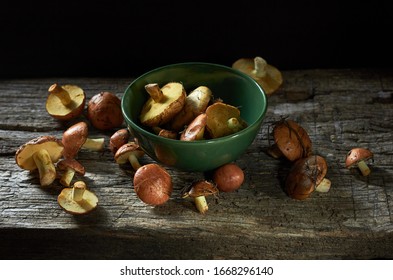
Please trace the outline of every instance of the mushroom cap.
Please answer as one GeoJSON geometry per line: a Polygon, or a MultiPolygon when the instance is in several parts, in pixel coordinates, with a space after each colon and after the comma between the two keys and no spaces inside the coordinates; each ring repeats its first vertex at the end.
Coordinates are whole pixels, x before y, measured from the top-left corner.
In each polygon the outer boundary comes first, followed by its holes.
{"type": "Polygon", "coordinates": [[[73,187],[64,188],[58,196],[58,204],[67,212],[71,214],[77,215],[86,214],[96,208],[98,204],[98,199],[96,195],[92,192],[86,189],[83,194],[82,200],[78,202],[72,199],[73,193],[73,187]]]}
{"type": "Polygon", "coordinates": [[[238,60],[233,63],[232,68],[236,69],[252,77],[263,89],[267,95],[270,95],[276,91],[280,87],[283,82],[283,78],[281,72],[275,67],[271,65],[266,63],[264,59],[260,57],[253,58],[242,58],[238,60]],[[255,70],[256,68],[256,63],[261,63],[264,65],[266,73],[264,76],[259,76],[255,70]]]}
{"type": "Polygon", "coordinates": [[[42,149],[44,149],[48,152],[53,163],[57,162],[61,158],[63,154],[64,146],[60,140],[53,136],[40,136],[29,141],[18,148],[15,155],[15,159],[18,166],[23,169],[30,170],[34,170],[38,168],[32,156],[36,152],[42,149]]]}
{"type": "Polygon", "coordinates": [[[310,155],[309,157],[303,158],[298,159],[291,168],[286,179],[285,187],[289,196],[296,199],[304,199],[308,197],[315,189],[325,177],[327,172],[327,165],[326,160],[322,157],[318,155],[310,155]]]}
{"type": "Polygon", "coordinates": [[[346,156],[345,164],[347,168],[357,167],[356,166],[359,161],[365,161],[369,159],[373,158],[373,153],[369,150],[365,148],[354,148],[348,152],[346,156]]]}
{"type": "Polygon", "coordinates": [[[273,134],[275,142],[277,146],[284,156],[290,161],[294,161],[302,157],[306,157],[310,155],[312,150],[312,143],[306,130],[297,123],[291,120],[282,120],[275,125],[273,129],[273,134]]]}
{"type": "Polygon", "coordinates": [[[48,96],[46,102],[46,109],[49,114],[53,117],[60,120],[69,120],[78,116],[82,114],[86,100],[86,96],[83,90],[79,87],[75,85],[66,85],[60,86],[63,90],[67,91],[71,99],[70,104],[66,106],[62,103],[59,97],[50,92],[58,85],[54,83],[49,89],[50,94],[48,96]]]}
{"type": "Polygon", "coordinates": [[[153,163],[145,165],[141,167],[135,172],[133,182],[135,191],[140,200],[147,204],[152,205],[160,205],[165,203],[169,199],[171,195],[173,190],[173,186],[172,179],[169,173],[163,168],[157,164],[153,163]]]}
{"type": "Polygon", "coordinates": [[[185,103],[186,95],[185,89],[181,83],[175,82],[171,82],[164,85],[161,89],[161,91],[164,97],[161,102],[157,102],[151,97],[147,100],[142,108],[140,115],[140,120],[142,124],[148,126],[152,127],[159,126],[166,123],[172,119],[175,115],[181,111],[185,103]]]}
{"type": "Polygon", "coordinates": [[[128,159],[130,154],[135,154],[136,157],[141,157],[145,154],[143,150],[141,149],[139,145],[138,145],[134,142],[128,142],[120,147],[117,151],[114,156],[114,158],[117,164],[124,164],[130,161],[128,159]]]}
{"type": "Polygon", "coordinates": [[[76,156],[83,145],[85,143],[88,136],[88,127],[86,123],[84,122],[79,122],[71,126],[63,133],[62,142],[64,146],[64,153],[63,153],[65,158],[72,158],[76,157],[76,156]]]}
{"type": "Polygon", "coordinates": [[[109,143],[109,147],[113,154],[115,154],[118,149],[123,145],[127,143],[128,143],[130,137],[130,133],[128,129],[127,128],[123,128],[116,131],[110,138],[109,143]]]}
{"type": "Polygon", "coordinates": [[[199,140],[203,138],[204,133],[207,121],[207,117],[206,113],[201,113],[203,114],[198,115],[187,127],[182,133],[180,137],[180,140],[185,141],[190,141],[199,140]]]}
{"type": "Polygon", "coordinates": [[[93,126],[98,129],[103,130],[107,130],[115,128],[121,126],[124,120],[122,113],[121,106],[121,100],[114,94],[110,92],[102,92],[95,95],[89,100],[87,111],[87,116],[93,126]]]}
{"type": "Polygon", "coordinates": [[[86,174],[85,173],[85,169],[83,165],[73,158],[68,158],[70,159],[64,159],[60,160],[57,164],[57,168],[60,170],[65,170],[69,168],[82,175],[86,174]]]}
{"type": "Polygon", "coordinates": [[[191,197],[193,198],[201,196],[205,196],[215,195],[219,193],[219,191],[217,187],[212,183],[206,180],[199,180],[192,183],[188,191],[184,193],[183,194],[183,198],[187,197],[191,197]]]}

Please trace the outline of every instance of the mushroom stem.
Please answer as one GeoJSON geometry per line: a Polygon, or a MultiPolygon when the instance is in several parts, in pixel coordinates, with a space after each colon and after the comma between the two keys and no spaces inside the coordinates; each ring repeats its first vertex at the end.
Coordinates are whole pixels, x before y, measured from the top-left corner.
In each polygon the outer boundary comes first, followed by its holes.
{"type": "Polygon", "coordinates": [[[208,205],[205,196],[196,196],[198,197],[194,197],[194,200],[196,207],[201,214],[205,214],[207,212],[208,208],[208,205]]]}
{"type": "Polygon", "coordinates": [[[254,60],[254,68],[253,73],[256,77],[260,78],[265,77],[267,73],[266,72],[267,62],[261,57],[255,57],[254,60]]]}
{"type": "Polygon", "coordinates": [[[153,83],[145,85],[145,89],[153,100],[158,103],[162,102],[162,100],[164,97],[164,95],[162,91],[157,83],[153,83]]]}
{"type": "Polygon", "coordinates": [[[78,181],[74,183],[72,193],[72,199],[77,202],[82,201],[84,192],[85,192],[86,188],[86,184],[82,181],[78,181]]]}
{"type": "Polygon", "coordinates": [[[41,149],[33,154],[33,159],[38,169],[40,177],[40,185],[44,187],[50,185],[56,178],[56,172],[55,167],[47,150],[43,149],[41,149]]]}
{"type": "Polygon", "coordinates": [[[277,144],[274,144],[267,149],[267,153],[274,158],[277,159],[281,158],[283,155],[280,149],[279,149],[277,144]]]}
{"type": "Polygon", "coordinates": [[[329,179],[325,178],[319,183],[320,184],[316,186],[315,191],[320,192],[328,192],[330,189],[331,185],[331,181],[329,179]]]}
{"type": "Polygon", "coordinates": [[[369,175],[371,171],[367,164],[364,160],[362,160],[358,162],[358,167],[360,170],[363,176],[367,176],[369,175]]]}
{"type": "Polygon", "coordinates": [[[67,168],[60,179],[60,183],[65,186],[70,186],[70,184],[75,174],[75,170],[71,168],[67,168]]]}
{"type": "Polygon", "coordinates": [[[235,133],[243,129],[243,126],[242,125],[236,117],[231,117],[233,118],[228,119],[227,124],[228,128],[229,128],[235,133]]]}
{"type": "Polygon", "coordinates": [[[104,145],[104,138],[97,138],[91,139],[93,138],[87,138],[85,142],[82,146],[82,148],[83,148],[94,151],[99,151],[103,149],[104,145]]]}
{"type": "Polygon", "coordinates": [[[52,84],[48,90],[50,94],[53,94],[59,98],[62,103],[62,104],[66,106],[70,104],[72,100],[68,92],[59,85],[57,84],[52,84]]]}
{"type": "Polygon", "coordinates": [[[137,156],[133,153],[130,153],[129,157],[128,155],[128,159],[130,163],[135,171],[139,169],[142,166],[139,161],[137,156]]]}

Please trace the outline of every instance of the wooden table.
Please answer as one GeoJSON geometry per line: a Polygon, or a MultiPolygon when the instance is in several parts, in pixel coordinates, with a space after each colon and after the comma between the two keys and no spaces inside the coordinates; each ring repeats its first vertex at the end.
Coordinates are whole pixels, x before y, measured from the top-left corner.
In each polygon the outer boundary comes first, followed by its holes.
{"type": "MultiPolygon", "coordinates": [[[[205,178],[203,173],[190,173],[168,168],[174,182],[174,192],[169,202],[160,207],[145,206],[135,195],[132,184],[133,172],[129,166],[117,166],[108,147],[108,141],[114,130],[104,132],[90,128],[90,137],[106,137],[106,149],[101,152],[81,151],[78,158],[87,171],[83,179],[99,198],[99,208],[85,216],[73,216],[64,212],[56,203],[61,187],[57,181],[50,189],[41,188],[36,174],[21,169],[16,165],[14,157],[17,148],[29,140],[41,135],[52,135],[61,138],[63,132],[71,123],[86,119],[82,117],[72,122],[62,123],[49,116],[45,108],[48,87],[53,83],[65,84],[70,83],[81,86],[89,98],[102,91],[111,91],[120,97],[132,78],[56,78],[0,80],[0,254],[3,259],[275,259],[368,259],[393,258],[393,86],[393,69],[343,69],[321,70],[283,71],[285,82],[279,91],[269,98],[269,107],[259,134],[251,146],[236,162],[245,171],[246,177],[242,188],[234,193],[222,193],[215,199],[209,199],[209,212],[205,215],[198,214],[192,201],[180,198],[181,190],[197,179],[205,178]],[[284,117],[295,120],[307,130],[313,143],[313,152],[326,158],[329,167],[328,176],[333,185],[329,193],[313,193],[309,199],[300,201],[289,198],[282,189],[282,184],[289,169],[289,164],[266,155],[273,123],[284,117]],[[344,167],[344,160],[347,152],[354,147],[367,147],[375,153],[371,176],[365,177],[344,167]]],[[[153,161],[146,156],[140,162],[147,163],[153,161]]]]}

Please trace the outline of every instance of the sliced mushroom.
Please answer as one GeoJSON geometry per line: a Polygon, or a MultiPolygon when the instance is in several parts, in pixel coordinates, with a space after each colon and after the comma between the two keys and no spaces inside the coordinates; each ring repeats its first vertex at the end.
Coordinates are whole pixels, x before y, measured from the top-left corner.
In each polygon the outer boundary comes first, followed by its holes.
{"type": "Polygon", "coordinates": [[[208,211],[208,205],[206,199],[207,196],[215,195],[219,192],[216,186],[210,182],[206,180],[199,180],[192,183],[188,191],[184,192],[181,197],[185,198],[190,197],[194,199],[194,202],[196,207],[199,212],[199,213],[204,214],[208,211]]]}
{"type": "Polygon", "coordinates": [[[143,150],[134,142],[128,142],[120,147],[117,151],[114,156],[114,158],[117,164],[124,164],[129,162],[135,171],[138,170],[141,166],[138,159],[144,155],[145,154],[143,150]]]}
{"type": "Polygon", "coordinates": [[[59,195],[57,200],[59,205],[67,212],[74,215],[79,215],[86,214],[90,212],[97,207],[98,203],[98,199],[96,195],[92,192],[87,189],[86,184],[82,181],[78,181],[74,183],[73,188],[64,188],[59,195]]]}
{"type": "Polygon", "coordinates": [[[60,179],[60,183],[64,186],[70,186],[71,182],[74,177],[75,173],[77,173],[81,175],[85,175],[85,170],[84,166],[75,159],[71,158],[67,158],[69,159],[63,159],[58,162],[56,166],[59,170],[64,171],[60,179]]]}
{"type": "Polygon", "coordinates": [[[16,152],[15,159],[18,166],[23,169],[28,170],[33,170],[38,169],[40,178],[40,185],[43,187],[50,186],[56,178],[56,170],[54,165],[62,156],[64,147],[60,140],[59,140],[53,136],[41,136],[31,140],[18,148],[16,152]]]}
{"type": "Polygon", "coordinates": [[[142,124],[148,126],[153,127],[160,126],[170,121],[175,115],[181,111],[185,103],[186,95],[185,89],[181,83],[171,82],[164,85],[161,89],[157,83],[147,84],[145,87],[146,91],[149,93],[150,97],[144,105],[140,114],[140,120],[142,124]]]}
{"type": "Polygon", "coordinates": [[[258,56],[254,58],[242,58],[233,63],[232,68],[239,70],[252,77],[263,89],[267,95],[271,95],[280,87],[283,82],[283,78],[281,72],[275,67],[269,64],[261,57],[258,56]]]}
{"type": "Polygon", "coordinates": [[[84,91],[79,87],[75,85],[65,85],[61,86],[58,84],[52,84],[48,90],[49,94],[47,98],[46,105],[46,109],[49,114],[53,117],[60,120],[69,120],[74,118],[82,114],[84,108],[86,97],[84,91]]]}
{"type": "Polygon", "coordinates": [[[371,172],[370,168],[369,167],[366,162],[367,161],[373,158],[373,153],[369,150],[365,148],[355,148],[351,150],[350,150],[346,156],[345,164],[347,169],[355,168],[359,168],[363,176],[368,176],[371,172]]]}

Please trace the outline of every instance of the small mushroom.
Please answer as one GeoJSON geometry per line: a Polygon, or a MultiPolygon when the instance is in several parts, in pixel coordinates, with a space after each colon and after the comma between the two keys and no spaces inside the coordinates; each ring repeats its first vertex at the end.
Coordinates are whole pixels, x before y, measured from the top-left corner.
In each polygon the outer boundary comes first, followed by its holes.
{"type": "Polygon", "coordinates": [[[110,138],[109,143],[109,148],[114,155],[118,149],[123,145],[127,143],[128,143],[130,137],[130,133],[128,129],[125,128],[117,130],[110,138]]]}
{"type": "Polygon", "coordinates": [[[185,141],[191,141],[200,140],[204,138],[205,129],[207,122],[207,115],[206,113],[202,113],[196,117],[186,128],[182,133],[180,137],[180,140],[185,141]]]}
{"type": "Polygon", "coordinates": [[[29,141],[18,148],[15,155],[16,164],[21,168],[27,170],[33,170],[38,169],[39,174],[40,178],[40,185],[43,187],[50,186],[56,178],[56,170],[54,165],[62,156],[64,147],[60,140],[59,140],[53,136],[41,136],[36,138],[29,141]]]}
{"type": "Polygon", "coordinates": [[[236,190],[240,188],[244,181],[244,173],[243,171],[237,164],[233,163],[228,163],[223,165],[216,169],[213,173],[213,180],[219,190],[223,192],[231,192],[236,190]]]}
{"type": "Polygon", "coordinates": [[[149,205],[158,206],[156,205],[161,205],[168,201],[171,195],[173,190],[173,186],[172,179],[169,173],[162,167],[155,163],[149,163],[139,168],[135,173],[133,181],[135,191],[140,200],[149,205]]]}
{"type": "Polygon", "coordinates": [[[72,188],[67,187],[62,190],[58,197],[58,204],[67,212],[74,215],[79,215],[86,214],[90,212],[97,207],[98,203],[98,199],[96,195],[92,192],[87,189],[86,184],[82,181],[78,181],[74,183],[72,188]]]}
{"type": "Polygon", "coordinates": [[[306,130],[293,120],[282,120],[275,124],[273,131],[273,135],[275,143],[267,149],[268,154],[275,158],[279,158],[283,156],[289,160],[293,162],[300,158],[309,156],[312,151],[312,143],[306,130]]]}
{"type": "Polygon", "coordinates": [[[210,182],[206,180],[200,180],[193,182],[190,187],[189,190],[183,193],[182,198],[185,198],[190,197],[194,199],[194,202],[196,207],[199,212],[199,213],[204,214],[208,211],[208,205],[206,199],[207,196],[214,195],[218,194],[219,191],[215,185],[210,182]]]}
{"type": "Polygon", "coordinates": [[[141,166],[138,159],[144,155],[145,154],[143,150],[134,142],[128,142],[120,147],[117,151],[114,156],[114,158],[117,164],[124,164],[129,162],[135,171],[138,170],[141,166]]]}
{"type": "Polygon", "coordinates": [[[207,117],[206,124],[206,128],[212,138],[216,138],[225,136],[230,135],[246,127],[247,125],[244,120],[241,119],[240,115],[240,111],[237,107],[221,102],[215,102],[207,107],[206,112],[207,117]],[[236,122],[236,125],[233,123],[236,122]]]}
{"type": "Polygon", "coordinates": [[[178,133],[174,131],[158,127],[153,127],[152,129],[157,135],[165,138],[174,139],[178,139],[178,133]]]}
{"type": "Polygon", "coordinates": [[[175,115],[173,119],[170,121],[169,126],[172,130],[176,131],[180,131],[194,119],[202,113],[204,113],[212,97],[212,92],[208,87],[204,86],[199,86],[186,96],[185,103],[182,109],[179,113],[175,115]]]}
{"type": "Polygon", "coordinates": [[[88,125],[84,122],[78,122],[67,129],[63,134],[62,138],[62,142],[64,146],[64,156],[66,159],[71,158],[75,158],[81,148],[83,148],[94,151],[99,151],[103,149],[104,145],[104,138],[88,138],[88,125]]]}
{"type": "Polygon", "coordinates": [[[348,169],[354,168],[358,167],[361,172],[363,176],[368,176],[371,172],[370,168],[369,167],[366,162],[367,161],[373,158],[373,153],[369,150],[365,148],[352,148],[354,149],[350,150],[346,156],[345,164],[348,169]]]}
{"type": "Polygon", "coordinates": [[[98,129],[103,130],[108,130],[113,129],[119,127],[123,124],[124,118],[122,114],[121,105],[121,100],[114,94],[110,92],[102,92],[93,96],[88,103],[87,116],[93,126],[98,129]]]}
{"type": "Polygon", "coordinates": [[[242,58],[238,60],[233,63],[232,68],[236,69],[252,77],[263,89],[267,95],[271,95],[280,87],[283,82],[283,78],[281,72],[275,67],[269,64],[261,57],[258,56],[254,58],[242,58]]]}
{"type": "Polygon", "coordinates": [[[164,85],[161,89],[157,83],[153,83],[145,85],[145,90],[149,93],[150,97],[145,103],[141,111],[140,116],[140,120],[142,124],[148,126],[152,127],[159,126],[168,122],[178,113],[181,111],[185,103],[186,95],[185,89],[181,83],[171,82],[164,85]]]}
{"type": "Polygon", "coordinates": [[[46,105],[46,109],[49,114],[53,117],[60,120],[69,120],[74,118],[82,114],[84,108],[86,97],[84,91],[79,87],[75,85],[65,85],[61,86],[55,83],[56,84],[51,85],[48,90],[49,94],[47,98],[46,105]]]}
{"type": "MultiPolygon", "coordinates": [[[[309,197],[314,190],[321,184],[327,185],[330,189],[330,180],[325,178],[327,171],[327,165],[326,160],[322,157],[318,155],[310,155],[309,157],[303,158],[298,159],[293,165],[287,176],[285,183],[285,186],[287,194],[294,199],[303,200],[309,197]]],[[[322,186],[321,190],[326,187],[327,186],[322,186]]]]}
{"type": "Polygon", "coordinates": [[[70,158],[66,159],[64,159],[60,160],[57,164],[57,168],[62,171],[64,171],[60,179],[60,183],[64,186],[70,186],[71,182],[74,177],[75,173],[82,175],[86,174],[85,173],[85,169],[83,165],[79,163],[76,159],[70,158]]]}

